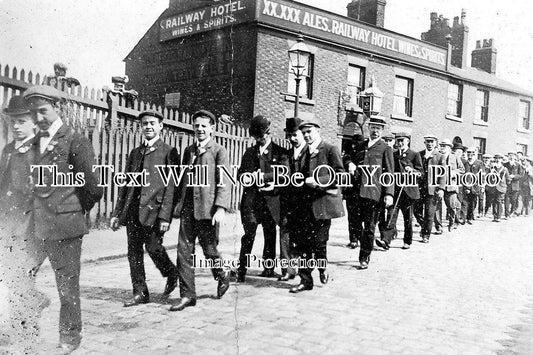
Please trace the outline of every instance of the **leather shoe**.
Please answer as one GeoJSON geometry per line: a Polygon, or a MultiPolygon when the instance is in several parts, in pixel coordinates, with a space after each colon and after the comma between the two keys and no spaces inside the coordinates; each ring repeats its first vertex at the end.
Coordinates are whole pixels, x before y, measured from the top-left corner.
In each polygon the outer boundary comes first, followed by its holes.
{"type": "Polygon", "coordinates": [[[149,296],[137,295],[131,299],[127,301],[124,303],[124,307],[129,307],[138,305],[143,304],[145,304],[149,302],[149,296]]]}
{"type": "Polygon", "coordinates": [[[81,339],[82,339],[81,335],[73,336],[68,336],[64,337],[60,334],[60,342],[57,346],[58,350],[59,348],[61,352],[61,354],[69,354],[76,350],[80,345],[81,343],[81,339]]]}
{"type": "Polygon", "coordinates": [[[295,275],[293,274],[288,273],[278,278],[278,281],[287,281],[291,280],[295,278],[295,275]]]}
{"type": "Polygon", "coordinates": [[[230,279],[228,274],[224,272],[223,275],[219,276],[217,290],[217,297],[220,299],[226,293],[229,288],[230,283],[230,279]]]}
{"type": "Polygon", "coordinates": [[[442,228],[439,228],[435,230],[434,234],[437,235],[442,235],[443,233],[443,232],[442,228]]]}
{"type": "Polygon", "coordinates": [[[300,284],[296,286],[291,288],[289,291],[291,293],[299,293],[303,291],[312,290],[313,288],[313,286],[307,286],[303,284],[300,284]]]}
{"type": "Polygon", "coordinates": [[[389,250],[389,245],[384,241],[380,239],[376,239],[375,241],[378,246],[385,250],[389,250]]]}
{"type": "Polygon", "coordinates": [[[358,246],[358,242],[351,242],[347,244],[346,247],[350,248],[351,249],[356,249],[358,246]]]}
{"type": "Polygon", "coordinates": [[[257,276],[268,278],[277,278],[281,276],[282,275],[277,274],[273,269],[265,269],[257,276]]]}
{"type": "Polygon", "coordinates": [[[175,289],[177,287],[177,283],[178,279],[177,274],[176,275],[175,273],[170,276],[168,276],[166,285],[162,296],[164,297],[168,297],[175,289]]]}
{"type": "Polygon", "coordinates": [[[329,280],[329,273],[325,270],[322,272],[320,272],[320,282],[323,284],[327,284],[329,280]]]}
{"type": "Polygon", "coordinates": [[[470,225],[472,225],[472,220],[467,220],[466,223],[470,225]]]}
{"type": "Polygon", "coordinates": [[[236,281],[239,283],[244,283],[246,278],[246,270],[238,270],[237,272],[237,276],[236,281]]]}
{"type": "Polygon", "coordinates": [[[183,297],[178,304],[174,305],[171,306],[169,310],[170,311],[172,312],[177,311],[181,311],[187,307],[191,307],[196,305],[196,299],[185,297],[183,297]]]}
{"type": "Polygon", "coordinates": [[[360,269],[368,269],[368,262],[366,261],[361,261],[360,264],[360,269]]]}
{"type": "Polygon", "coordinates": [[[404,243],[403,247],[401,248],[405,250],[410,249],[410,245],[405,243],[404,243]]]}

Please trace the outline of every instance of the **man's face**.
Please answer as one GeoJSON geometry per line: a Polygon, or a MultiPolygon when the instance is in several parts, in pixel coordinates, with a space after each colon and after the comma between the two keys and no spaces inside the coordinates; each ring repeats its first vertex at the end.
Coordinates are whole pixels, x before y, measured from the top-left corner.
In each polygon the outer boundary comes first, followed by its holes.
{"type": "Polygon", "coordinates": [[[388,146],[391,146],[389,147],[393,148],[395,143],[394,139],[390,138],[386,138],[388,139],[384,139],[384,140],[388,146]]]}
{"type": "Polygon", "coordinates": [[[195,135],[199,142],[211,137],[215,129],[215,126],[211,124],[210,118],[198,116],[200,117],[196,117],[193,123],[193,127],[195,135]]]}
{"type": "Polygon", "coordinates": [[[403,137],[402,138],[398,138],[396,141],[399,149],[403,151],[407,150],[409,146],[409,138],[403,137]]]}
{"type": "Polygon", "coordinates": [[[426,139],[424,142],[425,145],[427,150],[429,151],[433,151],[435,149],[436,145],[436,140],[432,139],[426,139]]]}
{"type": "Polygon", "coordinates": [[[483,161],[486,166],[489,166],[491,163],[491,158],[483,158],[483,161]]]}
{"type": "Polygon", "coordinates": [[[457,156],[457,157],[461,157],[463,154],[463,153],[462,149],[454,149],[453,152],[453,154],[457,156]]]}
{"type": "Polygon", "coordinates": [[[509,163],[514,164],[516,161],[516,156],[514,154],[510,154],[509,153],[508,158],[509,163]]]}
{"type": "Polygon", "coordinates": [[[441,153],[446,155],[451,153],[451,148],[450,146],[445,144],[443,146],[442,144],[439,146],[440,150],[441,153]]]}
{"type": "Polygon", "coordinates": [[[34,122],[30,113],[26,114],[13,116],[10,116],[11,129],[15,140],[21,141],[34,134],[36,127],[34,122]]]}
{"type": "Polygon", "coordinates": [[[370,138],[373,140],[378,138],[381,137],[383,130],[383,126],[374,124],[369,124],[369,126],[370,138]]]}
{"type": "Polygon", "coordinates": [[[494,160],[494,166],[497,167],[501,167],[503,160],[502,158],[497,158],[495,159],[494,160]]]}
{"type": "Polygon", "coordinates": [[[259,146],[264,146],[267,142],[269,135],[269,133],[263,133],[262,135],[252,136],[252,137],[259,146]]]}
{"type": "Polygon", "coordinates": [[[59,115],[60,110],[59,103],[52,103],[51,101],[45,100],[41,98],[31,98],[28,100],[28,104],[32,118],[39,128],[39,129],[44,131],[49,129],[53,122],[60,118],[59,115]]]}
{"type": "Polygon", "coordinates": [[[301,128],[301,131],[305,140],[307,144],[311,144],[317,140],[320,136],[320,130],[318,127],[314,126],[305,126],[301,128]]]}
{"type": "Polygon", "coordinates": [[[292,146],[296,148],[299,148],[305,142],[304,137],[301,130],[296,130],[296,131],[289,134],[289,140],[292,146]]]}
{"type": "Polygon", "coordinates": [[[156,117],[147,115],[142,117],[141,121],[143,134],[146,140],[150,140],[158,136],[163,128],[163,123],[159,121],[160,120],[156,117]]]}
{"type": "Polygon", "coordinates": [[[475,161],[476,157],[476,156],[475,152],[468,151],[466,152],[468,161],[471,162],[475,161]]]}

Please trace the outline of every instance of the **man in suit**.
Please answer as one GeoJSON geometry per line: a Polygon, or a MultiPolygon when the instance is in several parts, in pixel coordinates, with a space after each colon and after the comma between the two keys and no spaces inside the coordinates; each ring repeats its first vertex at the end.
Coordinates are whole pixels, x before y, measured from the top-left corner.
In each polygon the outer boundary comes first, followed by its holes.
{"type": "Polygon", "coordinates": [[[419,152],[422,159],[423,169],[422,175],[419,181],[420,199],[416,200],[414,207],[414,215],[421,227],[421,237],[423,243],[428,243],[432,231],[437,205],[444,195],[444,178],[440,176],[437,180],[437,185],[433,184],[434,177],[433,166],[443,166],[443,158],[436,148],[438,140],[436,136],[432,134],[427,134],[424,138],[425,149],[419,152]]]}
{"type": "MultiPolygon", "coordinates": [[[[462,184],[458,184],[457,189],[457,198],[461,207],[456,214],[456,223],[460,223],[460,224],[464,225],[466,221],[466,215],[467,203],[464,197],[464,187],[462,184]]],[[[466,151],[467,147],[466,147],[460,142],[453,143],[452,152],[462,163],[464,168],[466,161],[466,151]]]]}
{"type": "MultiPolygon", "coordinates": [[[[310,261],[314,258],[318,264],[327,262],[327,244],[332,218],[338,218],[344,215],[341,193],[336,185],[335,178],[331,179],[331,169],[336,173],[344,172],[339,149],[323,140],[320,135],[320,124],[315,118],[302,122],[299,127],[307,144],[307,154],[304,165],[301,170],[303,175],[302,192],[308,202],[300,206],[301,212],[298,223],[294,228],[298,230],[295,239],[297,254],[305,263],[307,267],[299,267],[300,284],[290,289],[290,293],[297,293],[308,290],[312,290],[314,285],[312,274],[313,268],[310,261]]],[[[321,284],[327,284],[329,277],[325,265],[318,266],[321,284]]]]}
{"type": "Polygon", "coordinates": [[[47,300],[42,294],[35,289],[34,278],[27,273],[33,266],[35,248],[34,239],[29,236],[29,229],[31,221],[32,200],[30,172],[30,167],[34,159],[32,147],[34,140],[36,126],[22,96],[17,94],[11,98],[7,108],[2,109],[10,126],[13,140],[3,148],[0,161],[0,280],[7,286],[9,293],[9,313],[10,327],[7,331],[12,345],[17,353],[31,354],[37,352],[34,347],[38,340],[39,331],[40,304],[44,305],[47,300]]]}
{"type": "MultiPolygon", "coordinates": [[[[282,232],[280,232],[280,255],[282,260],[290,260],[294,255],[295,249],[294,242],[299,232],[299,223],[305,216],[301,207],[308,202],[304,193],[304,188],[290,184],[280,192],[280,201],[282,213],[282,232]]],[[[299,118],[287,118],[285,132],[291,144],[291,147],[288,153],[290,174],[303,173],[304,168],[308,152],[307,145],[299,126],[303,121],[299,118]]],[[[296,272],[293,268],[289,267],[282,270],[282,275],[278,281],[286,281],[295,278],[296,272]]]]}
{"type": "MultiPolygon", "coordinates": [[[[478,219],[486,215],[487,211],[490,206],[491,202],[489,200],[489,196],[485,185],[480,185],[480,193],[478,196],[478,219]]],[[[489,154],[482,154],[482,162],[483,176],[489,173],[491,169],[491,162],[492,156],[489,154]]]]}
{"type": "Polygon", "coordinates": [[[94,155],[91,143],[86,138],[64,124],[60,116],[62,92],[48,86],[33,86],[25,91],[23,96],[32,115],[39,128],[38,138],[32,147],[35,156],[34,165],[40,166],[33,170],[33,180],[35,184],[33,191],[33,213],[32,234],[37,241],[39,253],[33,269],[35,273],[47,256],[55,273],[58,292],[61,303],[59,325],[59,347],[67,353],[76,349],[81,341],[81,330],[82,326],[81,315],[79,282],[82,236],[88,233],[85,215],[101,197],[103,192],[92,169],[94,155]],[[59,173],[83,176],[85,183],[60,186],[52,186],[54,168],[59,173]],[[49,170],[45,165],[52,166],[49,170]]]}
{"type": "MultiPolygon", "coordinates": [[[[357,207],[356,209],[357,200],[353,184],[350,186],[345,188],[343,193],[345,199],[348,218],[348,222],[349,242],[346,246],[351,249],[356,249],[359,245],[361,238],[362,229],[361,219],[356,214],[357,207]]],[[[356,152],[358,151],[359,147],[364,141],[364,136],[361,134],[354,134],[351,141],[351,146],[349,150],[344,153],[343,160],[343,164],[345,171],[349,170],[348,166],[350,162],[354,161],[356,152]]]]}
{"type": "Polygon", "coordinates": [[[214,133],[216,126],[216,117],[210,112],[202,109],[193,114],[192,118],[195,137],[195,141],[184,150],[182,164],[190,167],[184,175],[193,174],[206,168],[205,184],[201,186],[190,186],[194,183],[186,178],[182,179],[178,188],[177,204],[174,210],[174,216],[180,218],[180,228],[178,240],[177,263],[179,278],[181,300],[170,307],[170,311],[181,311],[187,307],[196,306],[195,275],[193,261],[196,240],[198,239],[207,260],[214,263],[211,271],[214,279],[218,281],[217,295],[220,299],[229,288],[229,274],[215,265],[220,256],[217,248],[219,240],[218,230],[225,217],[226,211],[229,207],[231,187],[220,171],[220,167],[228,168],[229,158],[226,149],[214,141],[214,133]]]}
{"type": "Polygon", "coordinates": [[[531,201],[531,198],[533,194],[533,168],[531,159],[526,156],[523,160],[524,171],[521,183],[521,193],[523,204],[521,214],[525,214],[523,215],[528,217],[529,213],[531,201]]]}
{"type": "MultiPolygon", "coordinates": [[[[249,131],[250,135],[257,143],[246,150],[243,156],[238,172],[238,176],[260,172],[264,178],[264,186],[259,186],[258,180],[253,186],[244,186],[240,209],[241,219],[245,233],[241,239],[241,244],[237,282],[244,282],[247,270],[246,265],[247,258],[252,251],[258,225],[262,225],[264,237],[263,259],[275,260],[276,254],[276,225],[280,225],[280,202],[279,189],[272,188],[273,174],[272,165],[284,165],[288,168],[288,156],[286,150],[273,142],[270,133],[270,121],[259,114],[251,119],[249,131]]],[[[280,277],[275,272],[273,267],[265,267],[263,271],[259,276],[266,277],[280,277]]]]}
{"type": "MultiPolygon", "coordinates": [[[[414,202],[420,198],[419,188],[417,180],[413,183],[406,179],[402,179],[401,184],[396,184],[394,198],[395,203],[389,219],[385,219],[382,215],[379,227],[380,227],[381,239],[376,239],[376,244],[387,251],[392,239],[397,233],[396,224],[400,209],[404,220],[404,242],[403,249],[409,249],[412,242],[412,236],[413,232],[412,221],[413,214],[412,209],[414,202]]],[[[394,158],[394,167],[396,173],[409,174],[414,177],[419,177],[423,168],[420,154],[410,149],[410,135],[406,133],[398,133],[395,135],[398,148],[393,154],[394,158]]]]}
{"type": "Polygon", "coordinates": [[[458,177],[461,174],[465,172],[464,166],[462,162],[462,158],[452,153],[452,142],[448,139],[443,139],[440,144],[440,146],[443,157],[442,157],[445,167],[451,171],[451,181],[447,181],[444,190],[444,202],[447,208],[448,227],[448,231],[452,231],[452,228],[457,228],[457,214],[461,208],[461,204],[457,196],[459,190],[458,177]]]}
{"type": "MultiPolygon", "coordinates": [[[[473,183],[472,186],[464,186],[463,191],[463,199],[464,203],[462,207],[463,213],[466,217],[466,223],[471,225],[474,218],[474,216],[479,195],[482,193],[482,187],[478,181],[474,181],[474,185],[473,183]]],[[[476,147],[469,147],[466,151],[467,156],[467,160],[464,162],[465,172],[466,173],[474,174],[476,176],[481,173],[484,176],[484,166],[482,162],[476,157],[476,147]]]]}
{"type": "Polygon", "coordinates": [[[503,164],[503,156],[499,154],[495,154],[493,158],[493,162],[491,170],[491,173],[495,173],[499,176],[499,180],[497,186],[487,186],[487,190],[490,191],[492,204],[493,222],[500,222],[502,214],[505,212],[505,194],[506,194],[509,182],[512,180],[507,169],[503,164]]]}
{"type": "Polygon", "coordinates": [[[380,185],[380,175],[385,172],[394,173],[394,161],[392,148],[381,139],[382,132],[386,124],[383,119],[375,118],[371,118],[368,125],[371,137],[358,146],[352,160],[345,161],[348,167],[348,172],[354,176],[353,183],[353,195],[354,203],[350,206],[354,209],[350,212],[355,216],[355,226],[361,229],[355,233],[361,236],[361,244],[359,256],[360,268],[364,269],[368,268],[371,253],[374,246],[374,238],[375,228],[378,220],[381,203],[387,208],[393,204],[394,184],[387,186],[380,185]],[[369,171],[376,169],[371,179],[368,173],[364,173],[363,169],[366,166],[369,171]]]}
{"type": "Polygon", "coordinates": [[[517,156],[513,151],[508,154],[508,162],[504,164],[509,174],[509,178],[510,180],[507,187],[507,191],[505,195],[505,219],[512,217],[516,215],[519,201],[520,186],[520,182],[522,178],[523,174],[523,168],[517,160],[517,156]]]}
{"type": "Polygon", "coordinates": [[[120,187],[117,202],[110,223],[112,229],[116,231],[120,225],[126,225],[128,240],[128,258],[133,289],[133,298],[124,303],[125,308],[149,302],[149,293],[146,281],[143,250],[144,246],[155,265],[167,281],[163,297],[168,297],[177,285],[177,269],[170,259],[163,245],[164,234],[168,231],[172,217],[175,187],[173,183],[165,184],[156,166],[164,166],[168,169],[179,164],[179,156],[176,149],[163,142],[160,136],[163,126],[163,115],[151,109],[140,113],[138,118],[141,122],[143,137],[143,143],[130,152],[126,166],[126,173],[148,173],[147,186],[128,186],[120,187]]]}

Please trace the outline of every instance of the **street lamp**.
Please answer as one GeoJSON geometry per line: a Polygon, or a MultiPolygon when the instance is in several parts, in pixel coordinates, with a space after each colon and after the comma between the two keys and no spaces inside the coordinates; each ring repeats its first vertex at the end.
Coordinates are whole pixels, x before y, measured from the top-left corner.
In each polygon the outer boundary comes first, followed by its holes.
{"type": "Polygon", "coordinates": [[[290,48],[288,52],[291,66],[291,71],[295,77],[295,102],[294,117],[298,117],[299,108],[300,84],[302,77],[307,76],[309,64],[310,54],[311,54],[308,48],[305,43],[302,35],[300,31],[297,38],[297,42],[290,48]]]}
{"type": "Polygon", "coordinates": [[[359,127],[362,135],[363,133],[363,126],[367,120],[373,117],[378,118],[382,118],[379,114],[381,110],[383,98],[383,93],[378,87],[374,85],[375,80],[373,76],[372,76],[369,87],[359,94],[360,100],[362,107],[352,98],[346,106],[346,118],[343,125],[345,125],[351,122],[355,122],[359,127]]]}

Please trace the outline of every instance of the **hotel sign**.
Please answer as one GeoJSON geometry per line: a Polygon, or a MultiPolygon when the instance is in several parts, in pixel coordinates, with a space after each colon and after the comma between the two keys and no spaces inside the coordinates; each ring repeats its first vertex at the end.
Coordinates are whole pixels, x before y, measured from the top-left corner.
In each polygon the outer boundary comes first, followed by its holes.
{"type": "Polygon", "coordinates": [[[446,49],[426,43],[389,31],[368,25],[331,13],[290,1],[280,0],[258,0],[258,21],[269,24],[301,31],[306,35],[311,35],[351,47],[359,48],[432,67],[443,70],[446,65],[446,49]]]}
{"type": "Polygon", "coordinates": [[[234,1],[220,1],[216,5],[195,10],[179,14],[164,18],[160,21],[160,41],[165,41],[228,26],[248,21],[254,19],[255,9],[255,0],[242,0],[234,1]]]}

